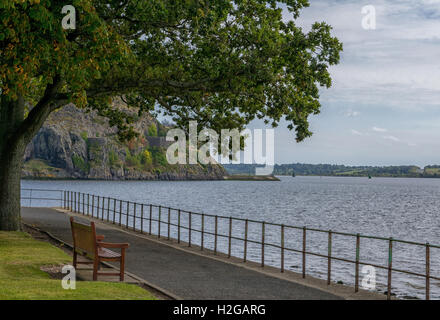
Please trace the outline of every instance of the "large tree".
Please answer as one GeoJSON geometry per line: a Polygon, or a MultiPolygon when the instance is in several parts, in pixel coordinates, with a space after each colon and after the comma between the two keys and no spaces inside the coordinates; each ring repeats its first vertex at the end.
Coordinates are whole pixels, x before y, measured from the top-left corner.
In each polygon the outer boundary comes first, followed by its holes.
{"type": "Polygon", "coordinates": [[[303,7],[309,6],[307,0],[99,0],[72,0],[67,2],[47,0],[1,0],[0,7],[0,230],[18,230],[20,226],[20,176],[25,149],[51,112],[71,102],[82,108],[90,108],[109,118],[111,126],[117,126],[122,138],[130,138],[133,134],[129,125],[130,119],[111,105],[112,98],[121,97],[130,106],[142,112],[161,113],[171,117],[178,126],[185,128],[190,120],[197,120],[201,128],[242,128],[256,117],[276,126],[282,118],[287,120],[298,142],[311,135],[308,126],[308,116],[320,112],[319,87],[330,87],[331,81],[328,67],[338,63],[342,45],[331,33],[331,27],[325,23],[315,23],[307,33],[294,23],[303,7]],[[62,7],[69,4],[76,8],[76,30],[65,30],[62,26],[62,7]],[[293,15],[293,21],[284,21],[282,7],[293,15]]]}

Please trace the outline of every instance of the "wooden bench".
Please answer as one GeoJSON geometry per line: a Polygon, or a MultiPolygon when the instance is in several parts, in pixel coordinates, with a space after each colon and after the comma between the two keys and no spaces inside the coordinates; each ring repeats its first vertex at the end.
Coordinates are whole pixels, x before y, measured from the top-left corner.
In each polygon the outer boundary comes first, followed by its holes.
{"type": "Polygon", "coordinates": [[[93,264],[93,281],[97,280],[98,275],[111,276],[119,275],[120,281],[124,281],[125,251],[130,245],[126,243],[109,243],[103,242],[104,236],[100,235],[96,235],[96,229],[93,221],[89,226],[81,223],[75,222],[73,216],[70,219],[74,247],[73,258],[73,265],[75,269],[78,264],[93,264]],[[99,272],[101,261],[120,261],[120,273],[99,272]],[[79,262],[77,258],[78,254],[85,256],[93,260],[93,262],[79,262]],[[120,254],[108,249],[110,248],[117,249],[121,249],[120,254]]]}

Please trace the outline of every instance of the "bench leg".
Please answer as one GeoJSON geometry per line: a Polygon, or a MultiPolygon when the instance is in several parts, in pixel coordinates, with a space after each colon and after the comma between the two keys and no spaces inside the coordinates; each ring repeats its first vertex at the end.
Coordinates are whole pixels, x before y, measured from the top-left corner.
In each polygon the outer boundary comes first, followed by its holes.
{"type": "Polygon", "coordinates": [[[74,250],[73,255],[73,266],[76,270],[77,266],[77,254],[74,250]]]}
{"type": "Polygon", "coordinates": [[[122,249],[121,252],[120,269],[120,281],[122,282],[124,281],[124,277],[125,261],[125,249],[122,249]]]}
{"type": "Polygon", "coordinates": [[[99,259],[97,257],[94,259],[93,268],[93,281],[97,281],[97,276],[99,264],[99,259]]]}

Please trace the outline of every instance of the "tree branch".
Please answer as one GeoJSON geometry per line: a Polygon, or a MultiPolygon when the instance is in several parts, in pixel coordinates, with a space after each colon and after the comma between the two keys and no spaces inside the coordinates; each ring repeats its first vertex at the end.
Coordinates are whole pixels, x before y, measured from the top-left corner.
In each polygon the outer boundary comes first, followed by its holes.
{"type": "Polygon", "coordinates": [[[29,113],[26,119],[22,122],[13,136],[12,144],[22,139],[24,139],[26,145],[29,143],[41,127],[51,112],[63,105],[68,100],[58,99],[57,92],[61,84],[61,80],[59,76],[53,78],[53,83],[48,85],[46,88],[42,98],[29,113]]]}

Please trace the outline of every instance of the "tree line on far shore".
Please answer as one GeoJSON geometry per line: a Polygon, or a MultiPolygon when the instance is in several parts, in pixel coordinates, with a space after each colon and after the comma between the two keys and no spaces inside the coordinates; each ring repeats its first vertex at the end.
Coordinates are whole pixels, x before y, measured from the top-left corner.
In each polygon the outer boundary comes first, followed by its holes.
{"type": "MultiPolygon", "coordinates": [[[[388,177],[419,177],[440,178],[440,165],[432,165],[421,168],[415,165],[399,166],[352,166],[325,164],[309,164],[296,163],[292,164],[287,164],[275,165],[273,174],[281,176],[294,176],[298,175],[303,176],[357,176],[388,177]]],[[[260,165],[239,164],[237,165],[224,165],[225,169],[231,174],[246,174],[251,175],[255,174],[255,169],[260,165]]]]}

